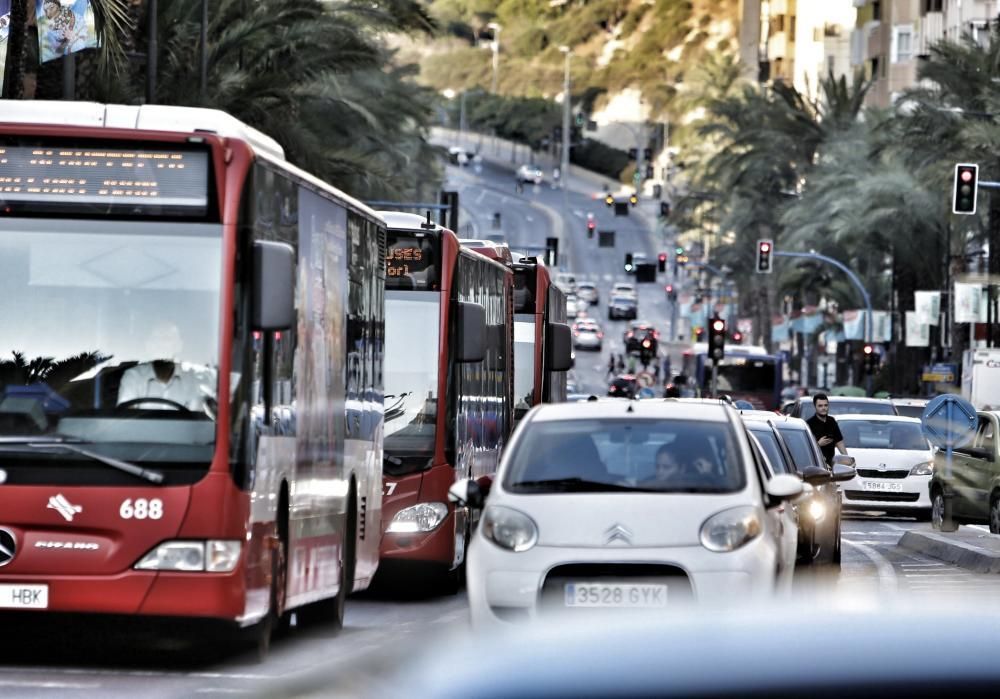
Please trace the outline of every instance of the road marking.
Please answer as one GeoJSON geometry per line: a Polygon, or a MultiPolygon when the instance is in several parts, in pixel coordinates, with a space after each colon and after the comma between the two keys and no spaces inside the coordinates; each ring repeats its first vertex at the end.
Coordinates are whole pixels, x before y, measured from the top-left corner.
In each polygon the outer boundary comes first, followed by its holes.
{"type": "Polygon", "coordinates": [[[898,587],[898,582],[895,570],[890,562],[883,555],[867,544],[855,542],[847,538],[842,538],[842,542],[857,549],[870,560],[875,565],[878,572],[880,591],[884,594],[896,594],[898,587]]]}
{"type": "Polygon", "coordinates": [[[0,687],[13,687],[43,689],[93,689],[103,686],[99,683],[77,683],[46,681],[30,681],[26,680],[22,681],[14,680],[0,680],[0,687]]]}
{"type": "Polygon", "coordinates": [[[903,568],[915,568],[919,569],[923,568],[944,567],[947,565],[942,562],[933,562],[931,563],[902,563],[901,566],[903,568]]]}
{"type": "Polygon", "coordinates": [[[195,692],[199,694],[248,694],[252,691],[248,689],[211,687],[197,688],[195,692]]]}
{"type": "Polygon", "coordinates": [[[986,525],[965,525],[967,526],[987,533],[991,533],[988,526],[986,525]]]}
{"type": "Polygon", "coordinates": [[[482,189],[479,195],[476,199],[476,204],[480,204],[486,195],[488,190],[482,189]]]}

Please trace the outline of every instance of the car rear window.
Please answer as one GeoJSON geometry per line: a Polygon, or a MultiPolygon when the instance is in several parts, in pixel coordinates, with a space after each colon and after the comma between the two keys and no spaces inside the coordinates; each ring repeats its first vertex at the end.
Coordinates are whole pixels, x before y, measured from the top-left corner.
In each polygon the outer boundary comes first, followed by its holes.
{"type": "Polygon", "coordinates": [[[507,491],[519,493],[589,492],[617,492],[621,491],[719,493],[737,492],[745,487],[746,478],[743,455],[733,429],[728,423],[687,420],[661,420],[639,419],[593,420],[587,419],[528,423],[505,469],[503,484],[507,491]]]}
{"type": "Polygon", "coordinates": [[[866,420],[841,421],[839,425],[847,448],[902,450],[924,451],[929,449],[929,445],[923,435],[920,424],[905,422],[866,420]]]}

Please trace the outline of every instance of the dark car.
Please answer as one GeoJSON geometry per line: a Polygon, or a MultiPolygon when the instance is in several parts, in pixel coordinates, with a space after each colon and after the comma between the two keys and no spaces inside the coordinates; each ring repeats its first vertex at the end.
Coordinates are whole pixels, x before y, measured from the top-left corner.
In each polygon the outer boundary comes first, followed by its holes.
{"type": "Polygon", "coordinates": [[[614,296],[609,300],[608,311],[608,319],[635,319],[637,316],[637,299],[629,296],[614,296]]]}
{"type": "Polygon", "coordinates": [[[803,420],[761,411],[744,411],[744,424],[758,439],[775,468],[784,468],[786,473],[796,473],[813,486],[813,496],[799,504],[799,538],[798,565],[828,565],[839,566],[841,561],[841,498],[837,482],[849,480],[854,476],[854,469],[837,465],[832,473],[826,466],[816,441],[803,420]]]}
{"type": "MultiPolygon", "coordinates": [[[[835,417],[839,415],[854,414],[877,415],[897,415],[898,413],[895,405],[888,399],[836,396],[829,396],[830,405],[829,414],[835,417]]],[[[789,416],[807,420],[816,414],[812,396],[805,396],[798,399],[789,412],[789,416]]]]}
{"type": "Polygon", "coordinates": [[[644,350],[654,356],[657,352],[659,333],[649,325],[636,328],[630,328],[624,335],[625,349],[627,353],[642,353],[644,350]]]}
{"type": "Polygon", "coordinates": [[[608,395],[615,397],[622,397],[631,399],[635,398],[639,387],[636,377],[630,374],[624,374],[618,376],[613,379],[609,386],[608,395]]]}

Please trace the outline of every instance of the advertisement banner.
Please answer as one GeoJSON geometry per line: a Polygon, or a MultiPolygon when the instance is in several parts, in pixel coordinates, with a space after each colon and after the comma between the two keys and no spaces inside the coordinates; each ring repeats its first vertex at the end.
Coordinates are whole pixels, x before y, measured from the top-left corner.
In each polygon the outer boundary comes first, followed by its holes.
{"type": "Polygon", "coordinates": [[[892,319],[889,311],[873,311],[872,342],[878,342],[883,343],[892,341],[892,319]]]}
{"type": "Polygon", "coordinates": [[[930,325],[924,322],[919,311],[906,311],[905,315],[906,337],[906,347],[928,347],[930,342],[930,325]]]}
{"type": "Polygon", "coordinates": [[[772,316],[772,342],[779,343],[787,341],[790,335],[790,324],[784,316],[772,316]]]}
{"type": "Polygon", "coordinates": [[[863,340],[865,333],[865,312],[860,310],[845,310],[842,314],[843,330],[844,340],[863,340]]]}
{"type": "Polygon", "coordinates": [[[39,62],[46,62],[73,53],[98,46],[94,12],[89,0],[36,0],[36,19],[39,43],[39,62]]]}
{"type": "Polygon", "coordinates": [[[979,321],[982,296],[982,287],[978,284],[969,284],[956,282],[953,287],[954,305],[954,323],[967,323],[979,321]]]}
{"type": "Polygon", "coordinates": [[[792,321],[792,330],[795,332],[810,335],[815,334],[823,326],[823,318],[822,313],[818,312],[812,313],[804,313],[792,321]]]}
{"type": "Polygon", "coordinates": [[[915,311],[920,321],[925,324],[935,326],[939,324],[940,312],[941,292],[937,291],[918,291],[914,293],[915,311]]]}

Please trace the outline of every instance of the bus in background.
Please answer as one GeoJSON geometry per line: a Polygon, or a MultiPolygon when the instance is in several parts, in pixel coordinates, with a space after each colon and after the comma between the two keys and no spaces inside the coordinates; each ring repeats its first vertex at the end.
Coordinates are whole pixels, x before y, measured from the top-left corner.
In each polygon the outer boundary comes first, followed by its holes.
{"type": "Polygon", "coordinates": [[[489,478],[494,474],[513,426],[513,274],[510,268],[462,246],[453,232],[414,214],[382,212],[388,226],[386,268],[386,337],[384,500],[381,576],[404,579],[414,564],[424,564],[442,574],[445,589],[456,590],[460,582],[470,530],[469,510],[449,502],[448,490],[456,480],[489,478]]]}
{"type": "Polygon", "coordinates": [[[220,111],[166,106],[123,106],[65,102],[10,101],[0,118],[0,299],[3,328],[0,368],[0,609],[199,619],[264,653],[274,627],[286,623],[293,608],[301,619],[342,625],[345,596],[368,585],[378,565],[382,452],[382,357],[385,227],[377,213],[287,162],[277,142],[220,111]]]}
{"type": "Polygon", "coordinates": [[[532,407],[541,403],[562,402],[566,400],[567,372],[571,366],[572,340],[570,327],[567,322],[566,295],[553,281],[547,267],[536,259],[515,255],[514,276],[515,420],[519,420],[532,407]]]}
{"type": "Polygon", "coordinates": [[[510,267],[514,272],[513,306],[514,310],[513,340],[514,344],[514,407],[516,424],[530,408],[544,402],[562,402],[566,400],[567,371],[572,367],[572,333],[567,321],[566,295],[553,281],[547,268],[538,260],[510,250],[508,246],[490,241],[462,239],[461,244],[510,267]]]}
{"type": "MultiPolygon", "coordinates": [[[[780,407],[783,371],[781,358],[769,353],[762,346],[740,345],[726,345],[724,358],[719,364],[717,374],[717,393],[729,395],[733,400],[747,400],[759,409],[776,411],[780,407]]],[[[710,396],[712,383],[712,363],[707,354],[708,343],[696,343],[683,354],[683,373],[688,379],[689,385],[702,396],[710,396]]]]}

